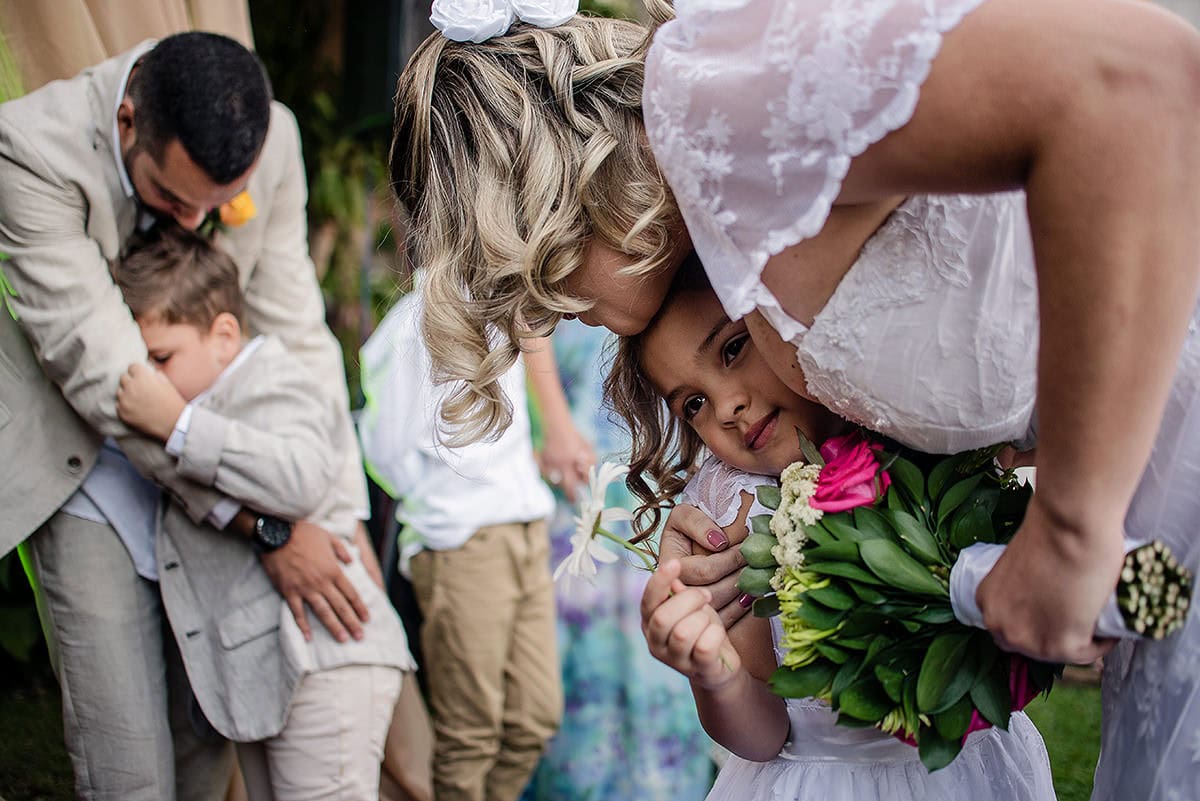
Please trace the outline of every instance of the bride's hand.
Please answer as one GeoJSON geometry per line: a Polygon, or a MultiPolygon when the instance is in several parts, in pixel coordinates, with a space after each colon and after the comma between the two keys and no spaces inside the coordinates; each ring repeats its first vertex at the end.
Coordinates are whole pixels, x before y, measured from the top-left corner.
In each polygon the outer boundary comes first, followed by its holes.
{"type": "Polygon", "coordinates": [[[1123,558],[1123,539],[1119,530],[1104,538],[1087,538],[1052,519],[1034,494],[1023,523],[992,571],[980,584],[976,596],[986,625],[1002,648],[1046,661],[1089,664],[1111,649],[1114,641],[1094,641],[1093,632],[1099,615],[1117,583],[1123,558]]]}

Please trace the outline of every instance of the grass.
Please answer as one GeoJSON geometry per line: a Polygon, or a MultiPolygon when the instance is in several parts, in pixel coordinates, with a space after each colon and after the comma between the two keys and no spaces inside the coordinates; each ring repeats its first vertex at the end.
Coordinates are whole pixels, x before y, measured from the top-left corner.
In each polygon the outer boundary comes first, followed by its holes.
{"type": "MultiPolygon", "coordinates": [[[[60,699],[52,680],[47,684],[0,687],[0,732],[4,733],[4,747],[0,749],[0,798],[4,801],[71,801],[73,784],[70,767],[62,742],[60,699]]],[[[1088,801],[1092,787],[1092,773],[1099,750],[1100,694],[1097,685],[1062,682],[1057,685],[1048,698],[1036,700],[1026,709],[1043,734],[1051,760],[1058,801],[1088,801]]]]}
{"type": "Polygon", "coordinates": [[[1040,698],[1031,703],[1026,711],[1042,733],[1049,754],[1058,801],[1087,801],[1092,791],[1094,769],[1100,746],[1100,690],[1097,684],[1059,682],[1047,698],[1040,698]]]}

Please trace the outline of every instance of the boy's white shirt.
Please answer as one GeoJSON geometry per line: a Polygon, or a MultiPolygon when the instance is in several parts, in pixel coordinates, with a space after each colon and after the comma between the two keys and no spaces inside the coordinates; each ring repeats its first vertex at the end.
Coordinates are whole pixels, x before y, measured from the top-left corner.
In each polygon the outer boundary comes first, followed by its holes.
{"type": "Polygon", "coordinates": [[[446,392],[432,383],[430,357],[419,332],[420,292],[418,287],[398,301],[361,349],[362,379],[366,405],[359,419],[359,436],[368,469],[382,488],[399,501],[396,516],[405,527],[401,542],[401,572],[407,574],[409,559],[421,549],[443,550],[461,547],[480,527],[544,519],[554,511],[554,497],[541,479],[533,453],[522,358],[500,380],[513,408],[513,423],[498,440],[449,449],[437,439],[438,410],[446,392]]]}

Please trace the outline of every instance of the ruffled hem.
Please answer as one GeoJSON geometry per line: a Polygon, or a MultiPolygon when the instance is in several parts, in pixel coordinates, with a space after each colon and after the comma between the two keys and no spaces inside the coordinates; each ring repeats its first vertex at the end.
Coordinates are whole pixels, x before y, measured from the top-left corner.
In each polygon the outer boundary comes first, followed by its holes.
{"type": "Polygon", "coordinates": [[[926,771],[912,748],[912,758],[900,761],[854,761],[852,748],[837,757],[789,757],[758,764],[732,756],[728,759],[706,801],[861,801],[868,799],[904,801],[1054,801],[1055,797],[1047,753],[1037,729],[1024,714],[1018,713],[1012,716],[1009,732],[991,729],[973,734],[960,754],[949,766],[932,774],[926,771]]]}

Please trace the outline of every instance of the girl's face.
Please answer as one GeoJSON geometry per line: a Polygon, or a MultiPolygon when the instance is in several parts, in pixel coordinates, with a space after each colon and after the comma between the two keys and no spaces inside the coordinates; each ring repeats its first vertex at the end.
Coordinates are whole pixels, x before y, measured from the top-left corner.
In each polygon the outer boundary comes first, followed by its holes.
{"type": "Polygon", "coordinates": [[[617,272],[635,261],[630,255],[614,249],[596,239],[589,244],[582,263],[566,280],[566,291],[578,298],[593,301],[594,305],[586,311],[579,314],[579,319],[589,326],[602,326],[619,335],[626,336],[640,334],[654,317],[663,303],[675,272],[690,247],[690,239],[681,235],[677,256],[671,264],[648,274],[633,276],[623,275],[617,272]]]}
{"type": "Polygon", "coordinates": [[[801,458],[796,428],[818,444],[836,433],[844,424],[835,414],[789,390],[769,368],[751,340],[744,321],[729,321],[711,289],[678,292],[672,296],[653,326],[644,334],[641,369],[659,394],[666,400],[672,414],[687,422],[717,458],[745,472],[778,476],[787,465],[801,458]]]}

